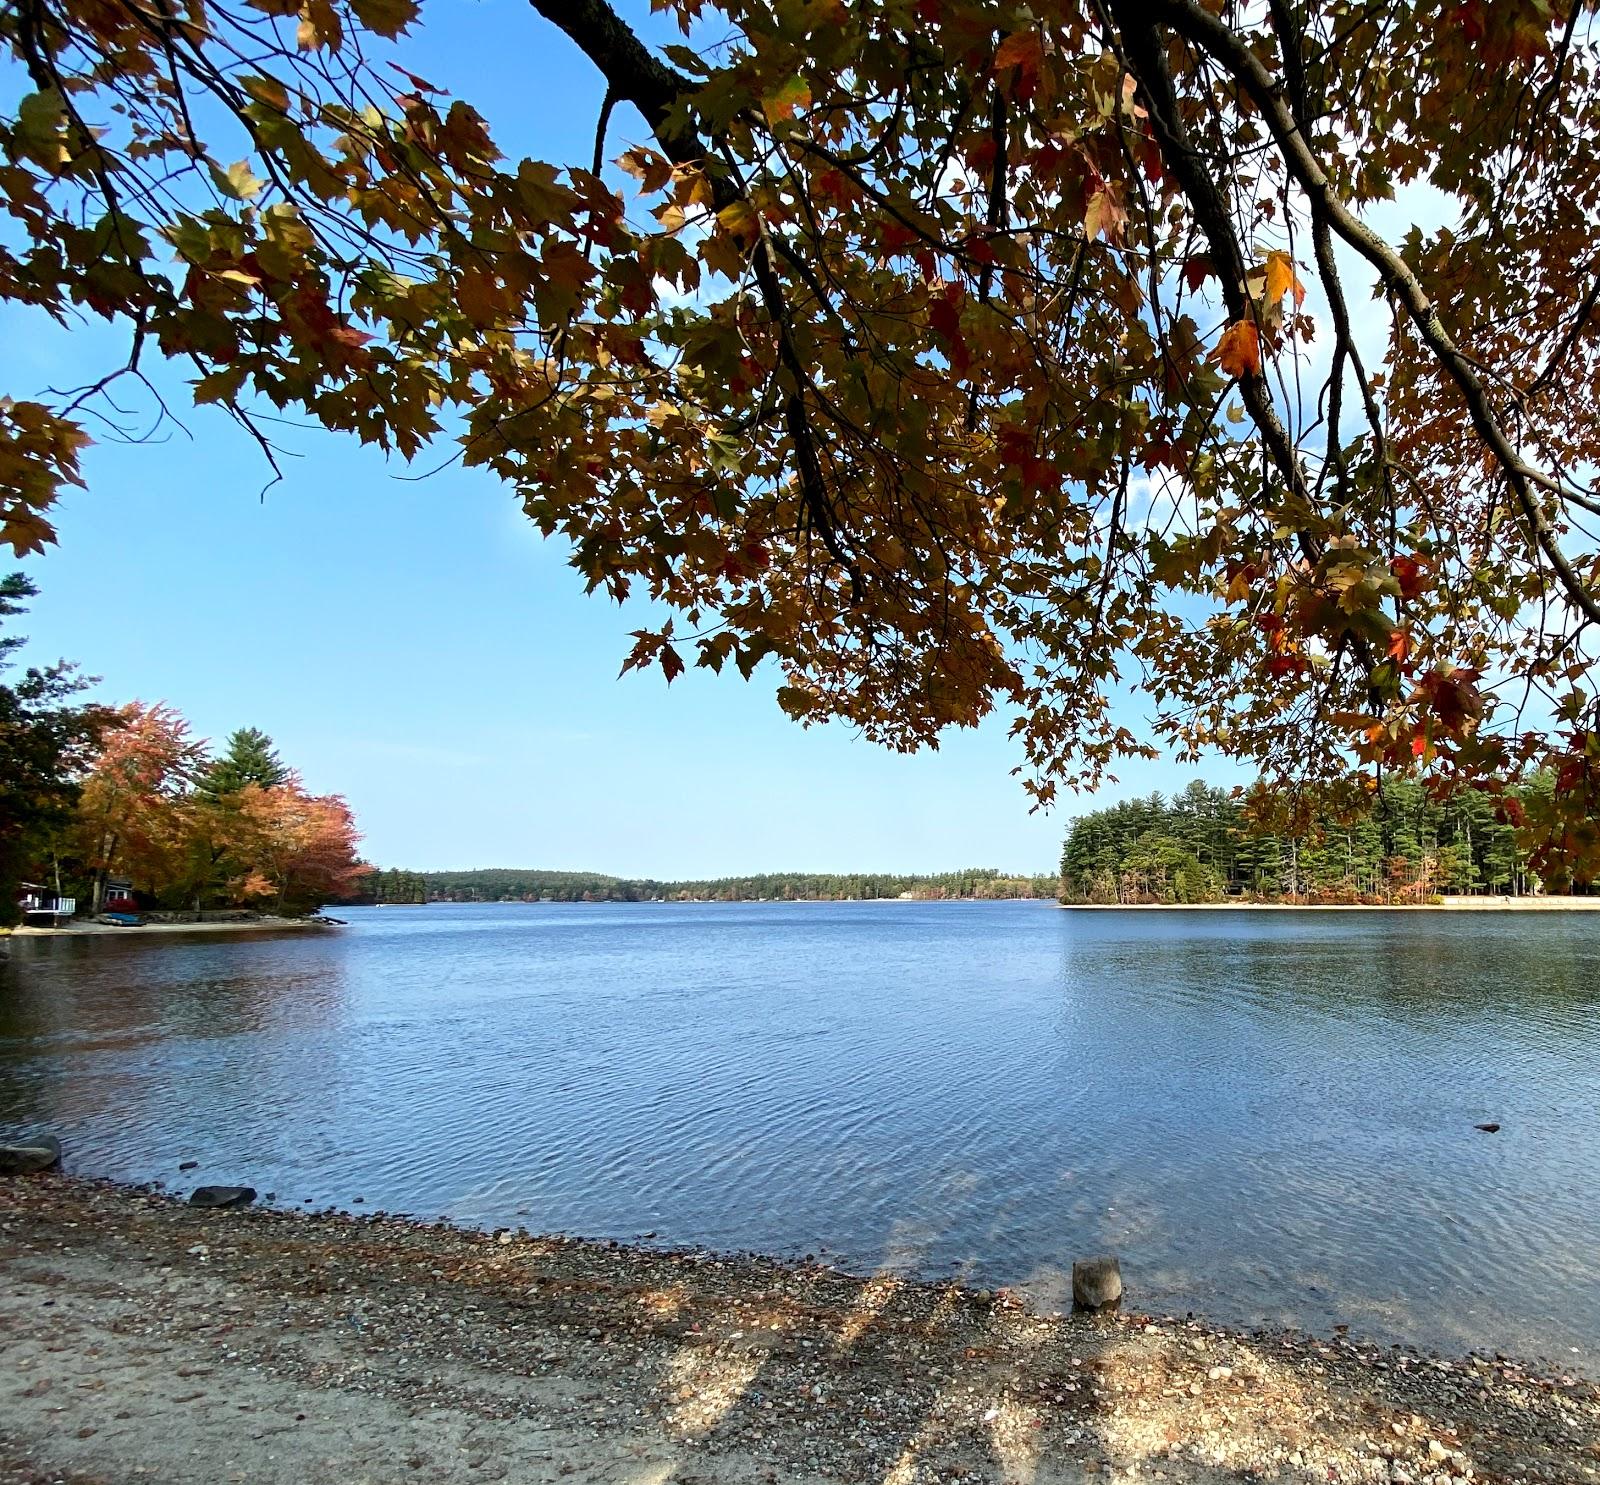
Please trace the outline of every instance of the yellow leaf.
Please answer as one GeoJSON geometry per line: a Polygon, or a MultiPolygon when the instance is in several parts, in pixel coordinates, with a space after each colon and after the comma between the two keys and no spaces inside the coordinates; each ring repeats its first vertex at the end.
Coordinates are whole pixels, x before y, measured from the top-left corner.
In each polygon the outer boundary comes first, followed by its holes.
{"type": "Polygon", "coordinates": [[[226,195],[235,200],[248,200],[258,195],[266,183],[255,176],[245,161],[238,161],[223,170],[213,166],[212,175],[219,189],[226,195]]]}
{"type": "Polygon", "coordinates": [[[759,235],[759,219],[755,211],[748,202],[739,199],[722,208],[717,214],[718,223],[725,231],[744,242],[754,241],[759,235]]]}

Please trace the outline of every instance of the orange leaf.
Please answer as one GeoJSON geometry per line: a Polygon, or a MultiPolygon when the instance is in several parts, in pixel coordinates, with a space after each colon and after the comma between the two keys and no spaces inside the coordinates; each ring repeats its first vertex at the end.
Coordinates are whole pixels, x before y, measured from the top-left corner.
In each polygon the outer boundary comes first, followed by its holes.
{"type": "Polygon", "coordinates": [[[1267,257],[1265,298],[1268,305],[1277,305],[1286,294],[1292,291],[1296,308],[1302,307],[1306,294],[1305,288],[1298,278],[1293,260],[1287,252],[1271,251],[1267,257]]]}
{"type": "Polygon", "coordinates": [[[1242,378],[1248,374],[1259,374],[1261,369],[1261,349],[1258,331],[1254,323],[1247,319],[1230,324],[1225,330],[1218,344],[1215,355],[1223,371],[1236,378],[1242,378]]]}
{"type": "Polygon", "coordinates": [[[1020,67],[1026,70],[1037,71],[1042,57],[1042,37],[1037,30],[1010,34],[1002,41],[995,54],[994,67],[997,72],[1010,67],[1020,67]]]}

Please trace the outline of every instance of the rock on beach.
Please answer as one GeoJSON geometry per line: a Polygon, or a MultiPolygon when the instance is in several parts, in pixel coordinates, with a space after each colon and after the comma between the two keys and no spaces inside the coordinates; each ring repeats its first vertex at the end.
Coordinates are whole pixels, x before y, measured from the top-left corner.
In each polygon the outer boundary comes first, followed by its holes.
{"type": "Polygon", "coordinates": [[[59,1139],[50,1135],[34,1135],[0,1142],[0,1175],[15,1175],[36,1173],[56,1168],[60,1164],[62,1151],[59,1139]]]}
{"type": "Polygon", "coordinates": [[[189,1205],[204,1208],[230,1208],[246,1206],[254,1201],[257,1194],[255,1188],[244,1186],[202,1186],[194,1189],[189,1198],[189,1205]]]}

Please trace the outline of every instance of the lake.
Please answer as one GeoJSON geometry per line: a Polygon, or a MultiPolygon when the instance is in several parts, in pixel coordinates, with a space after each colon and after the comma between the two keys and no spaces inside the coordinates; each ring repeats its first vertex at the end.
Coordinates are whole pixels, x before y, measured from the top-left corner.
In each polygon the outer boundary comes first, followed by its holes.
{"type": "Polygon", "coordinates": [[[491,1226],[825,1258],[849,1270],[961,1276],[983,1286],[1020,1285],[1045,1306],[1069,1301],[1072,1257],[1118,1253],[1133,1307],[1247,1324],[1284,1322],[1442,1347],[1503,1349],[1594,1370],[1600,1354],[1600,914],[1072,913],[1042,903],[447,905],[348,911],[350,927],[324,934],[18,939],[0,959],[0,1127],[43,1125],[63,1136],[71,1170],[131,1181],[248,1182],[285,1204],[383,1209],[491,1226]]]}

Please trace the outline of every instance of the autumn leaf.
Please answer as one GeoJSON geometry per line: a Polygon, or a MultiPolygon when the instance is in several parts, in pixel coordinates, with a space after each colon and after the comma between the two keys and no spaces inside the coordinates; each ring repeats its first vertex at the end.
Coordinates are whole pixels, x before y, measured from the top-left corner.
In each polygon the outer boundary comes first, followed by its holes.
{"type": "Polygon", "coordinates": [[[351,8],[363,25],[377,34],[392,39],[407,30],[417,18],[419,7],[417,0],[350,0],[351,8]]]}
{"type": "Polygon", "coordinates": [[[1268,305],[1278,305],[1285,295],[1292,292],[1296,309],[1302,307],[1306,294],[1306,289],[1297,276],[1293,259],[1289,254],[1279,251],[1273,251],[1268,254],[1265,273],[1265,299],[1268,305]]]}
{"type": "Polygon", "coordinates": [[[1010,33],[1000,44],[995,53],[994,68],[997,72],[1015,67],[1037,72],[1043,54],[1041,33],[1035,30],[1010,33]]]}
{"type": "Polygon", "coordinates": [[[1038,30],[1011,33],[1003,39],[996,51],[993,67],[995,74],[1011,78],[1010,91],[1017,99],[1025,101],[1031,98],[1038,88],[1043,64],[1043,36],[1038,30]]]}
{"type": "Polygon", "coordinates": [[[617,159],[616,163],[623,171],[638,180],[646,193],[652,193],[661,189],[673,178],[673,164],[664,156],[648,148],[637,147],[627,151],[617,159]]]}
{"type": "Polygon", "coordinates": [[[717,219],[719,227],[746,246],[760,236],[760,219],[756,212],[746,200],[737,200],[717,211],[717,219]]]}
{"type": "Polygon", "coordinates": [[[777,89],[765,95],[762,100],[762,106],[769,123],[776,123],[794,118],[797,108],[809,106],[812,98],[810,87],[803,77],[797,74],[788,79],[777,89]]]}
{"type": "Polygon", "coordinates": [[[1261,351],[1258,329],[1252,321],[1245,320],[1232,323],[1225,330],[1216,348],[1215,357],[1222,370],[1230,376],[1241,379],[1248,375],[1259,375],[1261,368],[1261,351]]]}
{"type": "Polygon", "coordinates": [[[264,181],[254,175],[246,161],[239,161],[222,170],[212,167],[212,176],[220,191],[234,200],[250,200],[259,195],[265,185],[264,181]]]}
{"type": "Polygon", "coordinates": [[[1120,241],[1128,214],[1123,203],[1122,189],[1119,183],[1103,182],[1090,198],[1086,208],[1083,226],[1085,237],[1091,241],[1102,236],[1109,242],[1120,241]]]}
{"type": "Polygon", "coordinates": [[[304,0],[299,12],[300,19],[296,35],[297,46],[303,51],[327,50],[338,51],[343,43],[344,32],[339,10],[331,0],[304,0]]]}

